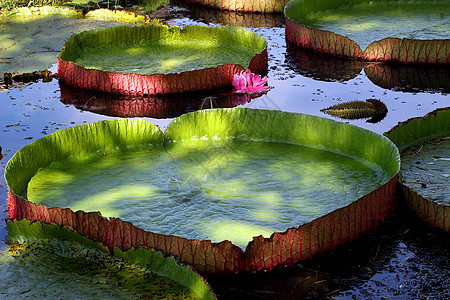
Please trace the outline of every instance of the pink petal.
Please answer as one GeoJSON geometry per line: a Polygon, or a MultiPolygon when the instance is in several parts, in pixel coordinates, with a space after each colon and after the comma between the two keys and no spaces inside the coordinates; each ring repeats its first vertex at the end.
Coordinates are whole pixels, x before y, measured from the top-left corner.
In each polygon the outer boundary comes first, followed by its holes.
{"type": "Polygon", "coordinates": [[[247,81],[245,77],[241,74],[241,75],[236,74],[233,76],[233,80],[232,83],[236,90],[235,93],[243,93],[247,92],[245,90],[247,83],[247,81]]]}
{"type": "Polygon", "coordinates": [[[266,92],[271,88],[265,85],[267,81],[267,76],[261,78],[261,75],[256,74],[256,75],[252,73],[248,68],[244,73],[244,71],[239,74],[234,74],[232,83],[236,90],[235,93],[245,93],[249,95],[256,93],[266,92]]]}

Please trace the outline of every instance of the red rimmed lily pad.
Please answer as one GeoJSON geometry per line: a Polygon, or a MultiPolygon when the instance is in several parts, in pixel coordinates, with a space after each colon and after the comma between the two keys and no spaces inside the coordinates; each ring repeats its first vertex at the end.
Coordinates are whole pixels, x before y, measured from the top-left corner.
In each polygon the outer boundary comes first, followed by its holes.
{"type": "Polygon", "coordinates": [[[260,73],[267,69],[267,52],[265,39],[255,33],[236,27],[219,27],[187,26],[183,28],[154,24],[146,26],[120,27],[88,31],[75,35],[68,39],[58,57],[58,74],[60,79],[75,86],[99,91],[123,94],[142,95],[181,93],[230,86],[234,75],[248,68],[255,73],[260,73]]]}
{"type": "Polygon", "coordinates": [[[447,28],[449,20],[447,1],[423,1],[419,3],[399,1],[370,1],[366,0],[354,1],[343,0],[329,1],[294,0],[286,5],[285,10],[287,39],[301,47],[336,56],[348,57],[370,61],[378,61],[429,64],[450,64],[450,41],[447,28]]]}
{"type": "Polygon", "coordinates": [[[448,108],[438,109],[423,117],[413,118],[400,123],[385,134],[397,145],[401,152],[402,162],[401,170],[402,174],[402,184],[403,196],[409,211],[413,212],[418,218],[434,227],[440,228],[445,231],[450,232],[450,217],[449,186],[450,170],[449,166],[450,142],[449,136],[450,132],[450,109],[448,108]]]}
{"type": "Polygon", "coordinates": [[[322,118],[307,115],[246,109],[218,109],[190,113],[175,119],[163,134],[157,127],[142,120],[113,120],[78,126],[52,134],[21,149],[9,162],[5,174],[10,188],[9,209],[10,218],[35,220],[67,226],[92,239],[100,241],[112,251],[116,247],[126,250],[139,246],[155,248],[174,255],[203,273],[234,272],[249,270],[271,269],[278,265],[289,265],[323,251],[336,248],[366,232],[388,217],[396,205],[395,185],[399,168],[398,149],[386,138],[364,129],[322,118]],[[96,212],[85,213],[81,210],[100,211],[104,216],[96,212]]]}

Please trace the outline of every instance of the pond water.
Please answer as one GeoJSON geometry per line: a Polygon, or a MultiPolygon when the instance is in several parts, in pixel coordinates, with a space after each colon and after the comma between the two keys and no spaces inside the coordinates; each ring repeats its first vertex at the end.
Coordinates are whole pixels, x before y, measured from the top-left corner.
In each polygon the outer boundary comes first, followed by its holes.
{"type": "MultiPolygon", "coordinates": [[[[164,129],[177,114],[202,108],[215,107],[243,107],[305,113],[338,120],[380,133],[387,131],[399,122],[414,117],[422,116],[437,108],[449,106],[450,68],[419,68],[408,66],[394,67],[373,63],[363,63],[315,55],[298,49],[285,42],[283,17],[279,15],[272,16],[230,13],[200,8],[177,8],[172,7],[156,14],[171,25],[206,24],[210,26],[227,25],[243,26],[267,38],[269,58],[268,83],[273,87],[267,94],[255,99],[241,99],[227,96],[227,92],[205,93],[171,98],[166,102],[159,98],[137,99],[108,96],[104,99],[85,95],[85,91],[75,90],[67,94],[63,84],[57,81],[17,84],[8,88],[1,82],[0,102],[2,106],[0,113],[0,143],[2,156],[0,167],[3,174],[6,163],[17,150],[33,141],[57,130],[85,123],[118,117],[118,115],[142,117],[164,129]],[[380,99],[387,106],[388,112],[384,118],[375,123],[369,119],[346,120],[327,115],[320,110],[339,103],[370,98],[380,99]]],[[[242,295],[248,298],[274,298],[280,293],[293,291],[293,287],[301,289],[295,294],[312,299],[329,294],[354,295],[356,299],[364,299],[363,287],[379,297],[399,297],[424,298],[430,295],[440,299],[450,292],[449,241],[433,231],[417,226],[409,225],[410,219],[386,224],[384,229],[364,240],[359,240],[350,248],[324,257],[327,262],[313,261],[304,265],[313,273],[301,268],[292,268],[280,275],[282,282],[273,275],[263,274],[253,280],[254,284],[246,287],[235,281],[213,280],[213,288],[218,290],[221,295],[242,295]],[[403,289],[405,282],[417,288],[403,289]],[[404,266],[408,267],[408,277],[404,278],[404,266]],[[430,239],[431,235],[439,235],[434,239],[430,239]],[[343,268],[350,270],[346,273],[343,268]]],[[[3,176],[0,183],[0,218],[7,218],[7,188],[3,176]]],[[[1,250],[7,247],[3,241],[7,233],[4,223],[0,227],[1,250]]]]}

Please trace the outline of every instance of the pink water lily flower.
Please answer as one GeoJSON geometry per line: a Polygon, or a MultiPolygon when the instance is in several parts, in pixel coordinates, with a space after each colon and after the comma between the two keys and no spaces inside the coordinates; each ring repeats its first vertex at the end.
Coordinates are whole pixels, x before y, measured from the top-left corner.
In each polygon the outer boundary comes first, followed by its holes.
{"type": "Polygon", "coordinates": [[[234,75],[232,83],[236,90],[235,93],[241,94],[246,93],[244,94],[249,94],[260,93],[268,91],[270,87],[264,84],[268,81],[266,76],[262,78],[260,75],[256,75],[248,69],[246,71],[239,74],[234,75]]]}

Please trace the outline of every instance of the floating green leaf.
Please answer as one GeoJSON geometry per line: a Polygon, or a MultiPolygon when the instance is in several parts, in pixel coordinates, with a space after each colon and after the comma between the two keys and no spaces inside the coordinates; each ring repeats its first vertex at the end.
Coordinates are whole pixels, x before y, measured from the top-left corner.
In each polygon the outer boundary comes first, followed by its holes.
{"type": "Polygon", "coordinates": [[[46,7],[38,8],[18,8],[12,11],[2,11],[3,15],[0,13],[0,73],[3,77],[4,72],[15,73],[23,73],[48,69],[57,63],[57,55],[60,51],[66,39],[75,33],[79,33],[90,29],[123,25],[123,23],[138,23],[143,20],[133,14],[105,11],[106,10],[93,11],[84,16],[78,11],[66,8],[46,7]],[[111,15],[115,17],[107,17],[111,15]]]}
{"type": "Polygon", "coordinates": [[[300,46],[320,52],[337,56],[349,57],[371,61],[383,61],[407,63],[449,64],[450,41],[447,28],[450,21],[448,1],[413,1],[409,2],[399,1],[339,0],[335,1],[321,0],[317,1],[307,0],[293,0],[286,5],[285,10],[287,39],[300,46]]]}
{"type": "Polygon", "coordinates": [[[112,251],[118,246],[124,252],[135,246],[152,247],[174,255],[204,273],[270,269],[279,264],[290,264],[319,252],[335,248],[365,232],[387,217],[395,206],[395,186],[399,165],[397,149],[386,138],[369,131],[330,120],[307,115],[246,109],[215,109],[186,114],[174,120],[164,134],[155,126],[140,120],[112,120],[78,126],[52,134],[29,145],[17,152],[7,165],[5,176],[10,187],[9,210],[10,218],[36,220],[68,226],[85,236],[100,241],[112,251]],[[177,227],[182,228],[188,219],[197,219],[207,227],[193,227],[187,231],[201,234],[194,239],[159,233],[166,227],[178,235],[177,227]],[[316,197],[323,207],[331,206],[307,219],[274,226],[271,222],[291,218],[290,213],[323,209],[311,203],[316,197]],[[211,237],[217,241],[244,237],[243,241],[235,240],[242,247],[253,236],[258,235],[247,246],[245,251],[228,241],[210,242],[211,237]],[[337,173],[360,172],[352,187],[348,188],[348,176],[337,173]],[[348,195],[335,197],[341,190],[345,193],[356,190],[346,203],[339,202],[348,195]],[[171,211],[158,215],[163,209],[174,204],[179,213],[171,211]],[[85,213],[82,209],[101,210],[109,219],[95,212],[85,213]],[[222,207],[226,208],[219,217],[212,214],[222,207]],[[147,218],[129,219],[134,215],[143,214],[147,218]],[[369,188],[365,179],[378,182],[369,188]],[[40,188],[48,198],[39,198],[40,188]],[[74,190],[78,185],[84,187],[79,193],[74,190]],[[77,212],[59,206],[80,209],[77,212]],[[236,202],[233,209],[225,207],[236,202]],[[334,177],[339,183],[329,182],[334,177]],[[61,186],[70,186],[66,192],[61,186]],[[52,191],[52,185],[60,186],[52,191]],[[46,205],[29,202],[33,200],[46,205]]]}

